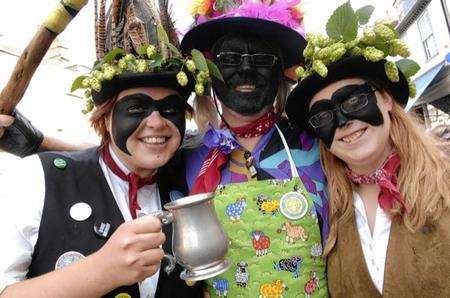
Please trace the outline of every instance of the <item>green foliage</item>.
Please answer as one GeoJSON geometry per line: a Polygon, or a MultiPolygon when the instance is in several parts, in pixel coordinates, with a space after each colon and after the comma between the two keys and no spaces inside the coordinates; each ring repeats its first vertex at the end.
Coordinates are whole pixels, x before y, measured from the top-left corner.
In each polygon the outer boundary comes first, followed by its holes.
{"type": "Polygon", "coordinates": [[[375,7],[371,5],[367,5],[360,8],[355,12],[358,18],[358,22],[360,25],[364,25],[367,24],[375,8],[375,7]]]}
{"type": "Polygon", "coordinates": [[[195,64],[197,69],[201,71],[208,71],[208,66],[205,58],[202,52],[199,51],[195,49],[192,49],[191,52],[192,58],[195,64]]]}
{"type": "Polygon", "coordinates": [[[207,59],[206,60],[209,72],[211,74],[218,79],[223,82],[224,82],[224,79],[219,69],[211,60],[207,59]]]}
{"type": "Polygon", "coordinates": [[[73,92],[79,89],[83,88],[83,86],[82,84],[84,79],[85,79],[89,76],[84,75],[76,78],[72,84],[71,87],[70,91],[73,92]]]}
{"type": "Polygon", "coordinates": [[[358,18],[356,14],[353,10],[351,6],[349,1],[348,1],[336,9],[331,16],[328,21],[326,25],[326,30],[329,37],[335,39],[339,40],[350,41],[356,38],[358,29],[358,18]]]}
{"type": "Polygon", "coordinates": [[[404,76],[408,78],[413,76],[420,70],[420,66],[414,61],[410,59],[402,59],[396,62],[396,64],[397,66],[404,75],[404,76]]]}

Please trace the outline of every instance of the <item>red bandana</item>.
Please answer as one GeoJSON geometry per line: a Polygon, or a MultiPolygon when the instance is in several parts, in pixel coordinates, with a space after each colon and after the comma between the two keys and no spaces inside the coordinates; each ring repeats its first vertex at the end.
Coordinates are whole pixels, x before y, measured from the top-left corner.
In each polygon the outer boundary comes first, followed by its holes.
{"type": "MultiPolygon", "coordinates": [[[[208,153],[192,188],[190,195],[215,191],[221,180],[221,169],[228,161],[228,155],[224,153],[218,148],[212,148],[208,153]]],[[[252,138],[266,134],[275,124],[275,112],[272,110],[267,113],[250,124],[240,127],[234,127],[229,129],[236,134],[236,136],[244,138],[252,138]]]]}
{"type": "Polygon", "coordinates": [[[128,194],[129,200],[129,207],[132,218],[135,219],[136,217],[136,211],[141,209],[137,201],[137,193],[140,188],[146,185],[150,185],[156,182],[156,175],[151,176],[146,178],[141,178],[135,173],[131,172],[127,175],[121,170],[112,157],[108,145],[105,145],[102,151],[102,157],[104,161],[111,171],[117,176],[123,180],[128,182],[129,186],[129,190],[128,194]]]}
{"type": "Polygon", "coordinates": [[[234,132],[237,137],[247,138],[251,138],[263,135],[269,131],[273,127],[275,123],[275,114],[273,110],[272,110],[267,113],[253,122],[247,125],[239,127],[233,127],[229,129],[234,132]]]}
{"type": "Polygon", "coordinates": [[[397,153],[393,152],[386,160],[381,167],[371,174],[367,175],[360,175],[355,173],[349,169],[346,170],[347,177],[355,184],[377,184],[380,188],[380,192],[378,197],[378,201],[381,208],[386,211],[391,210],[395,201],[401,204],[404,210],[407,210],[406,205],[398,189],[398,179],[397,174],[400,164],[400,159],[397,153]]]}

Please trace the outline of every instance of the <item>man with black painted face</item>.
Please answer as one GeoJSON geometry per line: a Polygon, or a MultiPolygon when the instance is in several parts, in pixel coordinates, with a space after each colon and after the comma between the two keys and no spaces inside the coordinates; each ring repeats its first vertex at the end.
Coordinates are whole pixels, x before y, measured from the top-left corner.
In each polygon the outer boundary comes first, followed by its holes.
{"type": "MultiPolygon", "coordinates": [[[[271,20],[264,11],[272,9],[271,5],[278,2],[243,1],[233,8],[232,12],[215,18],[220,11],[214,11],[212,19],[193,27],[182,39],[181,49],[187,52],[194,48],[201,50],[214,60],[223,77],[223,81],[212,77],[212,99],[220,118],[220,127],[214,127],[214,120],[208,126],[202,146],[185,154],[187,182],[192,194],[217,190],[216,210],[231,240],[228,256],[234,265],[244,260],[252,279],[266,274],[255,283],[250,283],[243,287],[234,281],[234,274],[239,269],[230,270],[219,278],[228,281],[227,293],[231,296],[243,295],[249,297],[258,293],[262,296],[269,295],[264,291],[265,283],[282,279],[292,296],[304,294],[303,285],[280,276],[281,267],[274,265],[275,270],[268,272],[263,263],[277,264],[283,258],[288,259],[295,255],[302,255],[302,249],[310,250],[305,254],[310,254],[313,246],[320,251],[320,225],[325,238],[327,233],[327,201],[325,193],[325,179],[321,169],[318,152],[318,142],[306,133],[296,129],[280,116],[289,81],[284,75],[285,70],[301,62],[298,49],[304,47],[305,41],[299,33],[286,25],[285,20],[271,20]],[[310,214],[314,221],[308,229],[308,239],[304,238],[305,243],[300,248],[299,243],[269,227],[276,226],[285,228],[284,224],[308,225],[303,206],[307,201],[310,208],[310,214]],[[284,251],[275,244],[279,238],[290,243],[284,251]],[[260,18],[251,14],[254,5],[259,5],[260,18]],[[250,235],[247,242],[243,235],[250,235]],[[281,109],[275,110],[275,105],[281,109]]],[[[314,271],[320,281],[320,291],[326,291],[323,262],[318,262],[315,267],[308,269],[303,263],[302,272],[314,271]]],[[[208,280],[210,296],[217,295],[220,290],[214,281],[208,280]]],[[[290,15],[292,7],[284,7],[283,15],[290,15]]]]}

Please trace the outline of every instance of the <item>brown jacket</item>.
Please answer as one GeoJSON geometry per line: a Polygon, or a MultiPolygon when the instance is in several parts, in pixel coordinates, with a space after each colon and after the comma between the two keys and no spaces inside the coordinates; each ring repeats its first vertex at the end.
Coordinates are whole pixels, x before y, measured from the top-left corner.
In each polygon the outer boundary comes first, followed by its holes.
{"type": "Polygon", "coordinates": [[[450,212],[446,212],[441,218],[438,223],[432,226],[426,226],[416,233],[412,233],[406,229],[402,222],[398,220],[393,220],[390,235],[386,259],[383,289],[383,295],[381,296],[372,281],[365,262],[354,215],[348,220],[340,224],[338,228],[338,237],[336,246],[328,258],[328,280],[329,290],[332,297],[435,297],[450,297],[450,212]]]}

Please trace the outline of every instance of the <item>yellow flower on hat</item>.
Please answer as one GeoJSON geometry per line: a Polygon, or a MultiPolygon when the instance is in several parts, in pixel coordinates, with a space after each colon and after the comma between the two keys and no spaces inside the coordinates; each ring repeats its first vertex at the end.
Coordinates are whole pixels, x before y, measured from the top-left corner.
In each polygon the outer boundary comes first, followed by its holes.
{"type": "Polygon", "coordinates": [[[199,15],[206,15],[211,11],[213,4],[213,0],[193,0],[192,2],[190,11],[192,16],[199,15]]]}

